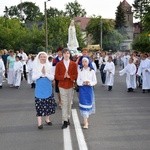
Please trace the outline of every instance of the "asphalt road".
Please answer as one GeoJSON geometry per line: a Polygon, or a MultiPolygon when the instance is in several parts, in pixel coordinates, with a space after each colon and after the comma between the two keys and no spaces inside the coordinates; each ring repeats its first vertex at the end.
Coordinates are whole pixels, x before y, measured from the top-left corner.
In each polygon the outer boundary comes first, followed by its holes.
{"type": "MultiPolygon", "coordinates": [[[[96,115],[91,115],[90,120],[90,125],[88,130],[82,130],[84,139],[88,150],[150,150],[150,93],[142,93],[141,89],[138,88],[134,93],[128,93],[126,88],[125,81],[125,77],[118,77],[118,71],[116,71],[115,82],[112,92],[107,91],[107,88],[101,85],[100,76],[99,71],[97,74],[98,83],[95,87],[96,111],[96,115]]],[[[70,138],[66,137],[65,136],[61,127],[61,109],[57,108],[56,113],[52,117],[53,126],[48,126],[44,125],[44,129],[42,131],[37,129],[37,122],[35,114],[34,99],[34,90],[30,88],[30,86],[24,81],[19,89],[9,88],[5,82],[2,89],[0,89],[0,150],[65,150],[65,142],[63,141],[69,139],[67,147],[69,147],[69,142],[71,141],[72,150],[85,150],[85,148],[80,149],[78,141],[80,141],[79,137],[76,135],[79,130],[75,130],[75,125],[73,119],[71,119],[71,125],[69,129],[70,134],[70,138]]],[[[77,94],[75,93],[73,109],[76,110],[81,124],[82,123],[82,119],[78,110],[78,103],[77,94]]]]}

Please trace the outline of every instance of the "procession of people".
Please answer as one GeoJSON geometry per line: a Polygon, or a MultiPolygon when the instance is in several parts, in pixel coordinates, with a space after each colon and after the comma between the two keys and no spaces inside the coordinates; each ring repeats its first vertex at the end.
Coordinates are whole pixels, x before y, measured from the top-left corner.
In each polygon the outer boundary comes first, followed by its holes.
{"type": "Polygon", "coordinates": [[[113,92],[113,85],[115,84],[116,66],[119,71],[120,76],[126,75],[126,82],[127,92],[134,92],[138,87],[141,88],[143,93],[150,92],[150,53],[142,53],[133,51],[127,52],[118,52],[112,53],[104,51],[93,52],[89,52],[88,48],[82,48],[82,52],[80,54],[77,50],[79,46],[76,35],[75,25],[73,20],[72,20],[68,29],[68,42],[66,45],[69,47],[58,47],[55,54],[49,54],[43,51],[42,51],[35,55],[31,54],[26,54],[22,48],[18,51],[15,52],[12,50],[7,51],[6,49],[1,51],[0,60],[0,89],[4,88],[3,87],[3,83],[6,82],[10,88],[14,88],[24,90],[21,86],[23,80],[30,84],[32,89],[34,89],[35,105],[36,114],[37,118],[37,125],[39,130],[43,129],[43,116],[47,125],[52,126],[53,124],[51,119],[51,115],[56,113],[56,106],[59,106],[62,112],[62,124],[61,129],[65,129],[71,124],[70,120],[71,116],[71,109],[73,104],[73,100],[75,95],[74,93],[77,92],[77,97],[79,101],[79,109],[80,113],[83,118],[83,129],[89,129],[89,119],[91,114],[95,114],[96,106],[96,102],[95,98],[94,87],[98,82],[101,78],[101,83],[104,88],[106,87],[109,92],[113,92]],[[99,73],[101,77],[97,77],[99,73]]]}
{"type": "Polygon", "coordinates": [[[83,128],[88,130],[89,124],[89,116],[95,113],[95,105],[96,105],[94,93],[94,87],[97,83],[97,80],[100,80],[99,75],[102,77],[100,82],[104,88],[106,87],[109,92],[113,90],[113,85],[115,84],[116,66],[119,71],[118,74],[121,76],[125,75],[126,81],[127,92],[134,92],[137,88],[141,88],[141,92],[145,93],[150,91],[150,55],[147,53],[139,53],[134,51],[128,52],[117,53],[111,54],[104,51],[90,54],[87,48],[82,48],[82,56],[73,56],[74,58],[71,57],[71,51],[67,48],[61,48],[59,47],[56,54],[52,54],[50,55],[44,52],[40,52],[36,55],[27,55],[21,48],[21,52],[25,54],[23,55],[16,54],[11,50],[7,52],[7,49],[0,57],[0,88],[4,88],[3,85],[6,81],[10,88],[14,88],[24,90],[21,86],[23,80],[29,84],[35,89],[35,107],[37,119],[38,129],[43,129],[43,115],[45,118],[45,123],[51,126],[52,124],[50,117],[50,115],[54,114],[56,110],[56,106],[60,106],[62,113],[62,124],[61,128],[63,129],[67,128],[70,124],[71,110],[73,103],[74,94],[76,91],[78,96],[79,102],[79,109],[80,113],[83,118],[83,128]],[[94,59],[97,55],[99,53],[98,65],[97,69],[94,69],[96,65],[94,59]],[[78,91],[74,89],[75,84],[78,88],[78,91]],[[7,59],[4,57],[7,53],[7,59]],[[116,58],[117,64],[114,61],[116,58]]]}

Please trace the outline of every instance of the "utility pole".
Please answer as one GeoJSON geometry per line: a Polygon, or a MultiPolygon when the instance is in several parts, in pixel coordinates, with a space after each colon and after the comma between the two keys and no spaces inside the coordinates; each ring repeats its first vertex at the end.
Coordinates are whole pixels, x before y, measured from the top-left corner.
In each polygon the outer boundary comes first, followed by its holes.
{"type": "Polygon", "coordinates": [[[100,46],[102,51],[103,49],[103,40],[102,31],[103,33],[102,28],[103,22],[102,21],[102,17],[100,20],[100,46]]]}
{"type": "Polygon", "coordinates": [[[23,19],[22,6],[22,0],[20,0],[20,18],[21,22],[23,19]]]}
{"type": "Polygon", "coordinates": [[[48,54],[48,35],[47,22],[47,13],[46,2],[44,2],[45,14],[45,50],[48,54]]]}

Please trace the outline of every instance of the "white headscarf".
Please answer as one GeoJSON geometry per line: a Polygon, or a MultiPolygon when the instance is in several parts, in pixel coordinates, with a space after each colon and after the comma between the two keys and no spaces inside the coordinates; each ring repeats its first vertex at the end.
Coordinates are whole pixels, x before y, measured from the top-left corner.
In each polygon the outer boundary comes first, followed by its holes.
{"type": "Polygon", "coordinates": [[[82,60],[83,62],[83,60],[87,61],[88,65],[89,63],[89,59],[87,57],[83,57],[82,60]]]}
{"type": "Polygon", "coordinates": [[[33,66],[37,71],[41,71],[44,65],[45,68],[45,71],[48,72],[50,71],[50,65],[48,60],[48,56],[46,52],[42,51],[41,52],[40,51],[36,57],[35,57],[34,61],[34,65],[33,66]],[[43,54],[47,56],[46,61],[46,63],[45,64],[41,64],[39,58],[39,57],[42,53],[43,54]]]}

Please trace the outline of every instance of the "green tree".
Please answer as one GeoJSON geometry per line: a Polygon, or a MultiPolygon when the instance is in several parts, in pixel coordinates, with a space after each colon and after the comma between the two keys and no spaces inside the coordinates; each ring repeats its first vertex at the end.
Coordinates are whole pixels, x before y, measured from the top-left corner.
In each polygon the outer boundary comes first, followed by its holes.
{"type": "Polygon", "coordinates": [[[133,45],[133,49],[134,49],[141,52],[150,52],[150,39],[149,32],[144,32],[141,34],[134,40],[133,45]]]}
{"type": "Polygon", "coordinates": [[[150,0],[134,0],[133,7],[134,7],[135,17],[136,19],[140,19],[140,21],[142,21],[144,16],[147,12],[147,7],[149,7],[150,5],[150,0]]]}
{"type": "Polygon", "coordinates": [[[104,49],[109,50],[116,51],[120,49],[120,44],[123,40],[124,39],[122,35],[116,30],[113,30],[109,32],[109,33],[104,36],[103,41],[103,45],[104,49]]]}
{"type": "Polygon", "coordinates": [[[125,27],[126,22],[125,18],[125,14],[123,9],[121,5],[121,1],[120,4],[117,8],[115,22],[115,29],[117,30],[122,34],[126,34],[125,27]]]}
{"type": "Polygon", "coordinates": [[[44,46],[44,42],[46,42],[43,40],[45,35],[44,34],[44,30],[43,28],[39,30],[40,29],[36,26],[38,25],[33,25],[32,28],[27,28],[20,23],[20,20],[13,18],[14,19],[10,19],[2,17],[0,19],[0,48],[2,49],[7,48],[5,49],[10,49],[17,50],[21,48],[21,47],[25,49],[25,51],[29,53],[30,52],[36,52],[38,48],[39,47],[44,46]]]}
{"type": "Polygon", "coordinates": [[[150,9],[148,9],[150,6],[150,0],[134,0],[134,4],[133,5],[134,9],[134,13],[135,15],[134,16],[135,18],[140,20],[140,25],[141,31],[144,31],[146,29],[142,26],[144,26],[144,22],[145,14],[147,17],[148,10],[150,9]]]}
{"type": "Polygon", "coordinates": [[[150,33],[150,6],[148,7],[147,8],[147,12],[144,16],[143,21],[143,25],[144,31],[146,31],[150,33]]]}
{"type": "Polygon", "coordinates": [[[112,20],[106,19],[102,19],[101,21],[101,17],[95,17],[97,18],[92,18],[89,23],[86,29],[87,30],[87,34],[93,35],[92,36],[93,44],[97,44],[101,42],[100,41],[101,36],[100,38],[101,26],[100,28],[101,24],[100,24],[102,21],[102,29],[103,45],[103,49],[106,50],[110,50],[110,49],[114,51],[118,49],[121,42],[122,42],[123,38],[123,37],[116,29],[115,31],[114,25],[115,27],[115,22],[112,20]]]}
{"type": "Polygon", "coordinates": [[[22,38],[21,37],[22,32],[19,32],[23,29],[19,21],[20,20],[14,19],[10,19],[1,17],[0,20],[0,37],[1,41],[0,46],[2,48],[14,49],[14,47],[16,47],[18,39],[22,38]],[[14,27],[15,25],[15,29],[14,27]]]}
{"type": "Polygon", "coordinates": [[[73,1],[75,2],[70,2],[67,4],[65,10],[66,8],[66,15],[70,16],[72,18],[79,16],[81,17],[86,16],[86,12],[84,8],[83,10],[82,7],[78,2],[77,0],[73,1]]]}
{"type": "Polygon", "coordinates": [[[47,9],[47,16],[48,18],[51,17],[64,16],[66,15],[65,12],[64,13],[61,9],[60,12],[57,8],[49,7],[51,8],[47,9]]]}
{"type": "MultiPolygon", "coordinates": [[[[30,22],[40,20],[42,16],[42,12],[41,14],[39,7],[34,4],[36,3],[28,2],[23,2],[25,3],[21,3],[16,6],[11,6],[8,10],[8,16],[11,18],[19,18],[19,19],[24,21],[26,22],[30,22]]],[[[6,12],[6,7],[5,10],[6,12]]]]}

